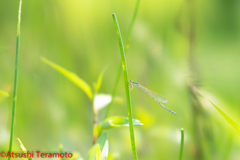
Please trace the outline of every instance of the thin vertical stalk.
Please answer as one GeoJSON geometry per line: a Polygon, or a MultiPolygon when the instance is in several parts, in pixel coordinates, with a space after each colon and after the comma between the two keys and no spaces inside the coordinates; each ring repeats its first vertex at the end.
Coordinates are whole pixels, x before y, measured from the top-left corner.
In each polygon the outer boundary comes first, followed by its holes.
{"type": "MultiPolygon", "coordinates": [[[[190,24],[189,33],[188,37],[189,43],[189,60],[188,58],[189,65],[189,69],[191,76],[192,74],[193,79],[189,82],[188,87],[189,92],[190,96],[190,100],[192,108],[193,116],[192,122],[194,132],[195,146],[195,151],[194,155],[196,160],[200,160],[203,159],[203,152],[200,139],[199,137],[201,137],[200,130],[202,130],[200,126],[200,121],[203,114],[202,109],[197,96],[195,94],[193,90],[193,86],[199,86],[200,84],[200,76],[196,60],[194,48],[195,48],[196,30],[196,24],[195,5],[195,1],[197,0],[187,0],[187,4],[189,9],[190,20],[189,18],[190,24]]],[[[205,132],[205,131],[206,130],[202,131],[205,132]]]]}
{"type": "MultiPolygon", "coordinates": [[[[130,25],[128,33],[127,40],[125,47],[125,54],[126,54],[129,47],[130,39],[131,41],[131,35],[135,20],[137,15],[140,2],[140,0],[137,0],[134,12],[130,25]]],[[[114,88],[112,92],[112,99],[109,105],[108,106],[107,111],[105,116],[105,120],[107,118],[111,107],[113,102],[113,97],[114,99],[117,88],[121,75],[122,71],[122,68],[121,63],[118,70],[117,78],[115,83],[114,88]]]]}
{"type": "MultiPolygon", "coordinates": [[[[13,98],[12,115],[11,130],[10,137],[9,148],[9,152],[12,153],[12,147],[13,137],[15,122],[16,105],[17,99],[17,90],[18,74],[18,62],[19,56],[20,40],[20,28],[21,16],[21,12],[22,0],[20,0],[19,4],[18,19],[17,30],[17,34],[16,51],[15,67],[15,71],[14,86],[13,98]]],[[[8,160],[12,159],[11,158],[9,155],[8,160]]]]}
{"type": "Polygon", "coordinates": [[[182,156],[184,143],[184,130],[182,127],[181,132],[181,144],[180,149],[179,160],[182,160],[182,156]]]}
{"type": "Polygon", "coordinates": [[[120,64],[118,71],[118,75],[115,83],[114,88],[111,95],[112,97],[111,101],[107,108],[107,109],[105,116],[105,120],[107,118],[111,107],[113,102],[113,97],[114,99],[117,88],[118,84],[119,83],[122,71],[122,67],[120,64]]]}
{"type": "Polygon", "coordinates": [[[125,53],[124,47],[123,43],[119,26],[116,15],[114,13],[112,14],[116,30],[119,43],[120,51],[121,52],[122,66],[124,77],[125,87],[127,103],[128,112],[129,124],[130,136],[131,140],[132,150],[134,157],[135,160],[137,160],[137,151],[135,145],[134,131],[133,124],[133,117],[132,112],[131,101],[129,87],[129,82],[127,68],[125,53]]]}
{"type": "Polygon", "coordinates": [[[97,140],[99,134],[97,133],[95,133],[95,129],[97,125],[98,121],[98,111],[95,109],[94,104],[94,100],[95,96],[94,96],[92,101],[93,115],[93,146],[97,140]]]}
{"type": "Polygon", "coordinates": [[[134,23],[137,15],[140,2],[140,0],[137,0],[134,12],[130,25],[127,37],[127,39],[125,47],[125,53],[127,53],[129,46],[129,44],[131,40],[131,35],[134,23]]]}

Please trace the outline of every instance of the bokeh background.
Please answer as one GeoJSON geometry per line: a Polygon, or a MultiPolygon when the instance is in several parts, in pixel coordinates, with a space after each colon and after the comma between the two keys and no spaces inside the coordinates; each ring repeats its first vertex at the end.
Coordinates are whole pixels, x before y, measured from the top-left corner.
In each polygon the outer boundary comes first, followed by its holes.
{"type": "MultiPolygon", "coordinates": [[[[136,143],[140,160],[178,159],[180,146],[180,129],[185,128],[185,141],[183,159],[228,159],[235,160],[239,158],[240,142],[235,130],[220,115],[212,106],[206,103],[199,112],[193,106],[192,96],[187,85],[192,82],[210,93],[207,98],[212,100],[228,115],[239,124],[240,84],[240,76],[239,72],[240,64],[240,1],[234,0],[184,0],[152,1],[141,0],[137,17],[133,28],[130,45],[127,56],[127,61],[130,79],[166,97],[169,102],[165,105],[177,113],[173,115],[162,108],[154,100],[136,87],[131,92],[134,117],[143,122],[145,126],[135,127],[136,143]]],[[[65,151],[78,151],[85,160],[92,143],[93,117],[91,103],[83,91],[59,73],[41,61],[39,57],[44,57],[76,74],[92,86],[103,69],[109,65],[104,75],[100,93],[111,94],[115,84],[121,59],[116,33],[111,14],[116,13],[120,26],[124,42],[126,42],[127,34],[137,1],[117,0],[112,1],[106,0],[95,1],[71,0],[66,1],[58,0],[23,0],[22,11],[21,36],[21,42],[19,64],[19,80],[17,109],[13,151],[21,151],[16,138],[20,138],[28,150],[48,152],[58,151],[59,144],[63,144],[65,151]]],[[[4,90],[10,94],[9,98],[0,97],[0,151],[7,151],[10,132],[14,69],[18,4],[19,0],[0,0],[0,90],[4,90]]],[[[118,155],[118,159],[133,159],[128,128],[118,128],[107,131],[110,150],[118,155]]],[[[110,114],[111,115],[127,116],[127,110],[124,84],[122,75],[110,114]]],[[[99,113],[99,121],[103,120],[106,109],[102,109],[99,113]]]]}

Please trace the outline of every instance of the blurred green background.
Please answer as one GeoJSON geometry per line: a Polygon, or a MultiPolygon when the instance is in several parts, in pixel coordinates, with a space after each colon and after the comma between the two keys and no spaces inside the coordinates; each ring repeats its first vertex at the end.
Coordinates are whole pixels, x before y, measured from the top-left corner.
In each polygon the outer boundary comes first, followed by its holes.
{"type": "MultiPolygon", "coordinates": [[[[239,112],[240,78],[239,70],[240,66],[240,1],[234,0],[225,1],[221,0],[187,0],[151,1],[141,0],[137,17],[134,25],[127,57],[129,78],[166,97],[169,102],[165,105],[176,112],[175,116],[165,110],[147,95],[136,87],[131,92],[134,117],[140,120],[146,125],[135,127],[136,141],[139,159],[143,160],[178,159],[180,146],[180,129],[185,128],[185,141],[183,159],[230,159],[235,160],[239,158],[240,141],[236,133],[211,105],[203,106],[203,112],[194,113],[187,84],[189,78],[199,81],[197,84],[215,96],[207,97],[214,102],[234,120],[240,122],[239,112]],[[199,73],[191,73],[188,64],[190,47],[199,73]],[[189,37],[191,27],[195,36],[191,44],[189,37]],[[197,147],[201,155],[196,154],[197,147]],[[201,142],[198,147],[197,140],[201,142]]],[[[23,0],[21,30],[21,42],[19,64],[19,80],[17,109],[13,151],[21,151],[16,138],[20,138],[28,150],[33,151],[53,152],[58,150],[59,143],[63,144],[65,151],[79,151],[85,160],[92,143],[92,133],[93,119],[91,103],[85,93],[63,76],[40,60],[42,56],[76,74],[92,86],[103,69],[109,65],[104,75],[103,82],[100,93],[111,94],[116,80],[121,59],[116,33],[111,14],[116,12],[124,41],[125,43],[129,27],[134,11],[136,1],[118,0],[111,1],[103,0],[98,1],[68,0],[23,0]]],[[[14,70],[18,0],[0,0],[0,90],[6,91],[11,95],[7,98],[0,97],[0,151],[7,151],[8,147],[10,131],[14,70]]],[[[110,151],[119,155],[119,159],[133,159],[128,128],[118,128],[107,131],[110,151]]],[[[125,90],[122,75],[110,115],[127,116],[125,90]]],[[[102,109],[99,114],[99,121],[103,120],[106,110],[102,109]]]]}

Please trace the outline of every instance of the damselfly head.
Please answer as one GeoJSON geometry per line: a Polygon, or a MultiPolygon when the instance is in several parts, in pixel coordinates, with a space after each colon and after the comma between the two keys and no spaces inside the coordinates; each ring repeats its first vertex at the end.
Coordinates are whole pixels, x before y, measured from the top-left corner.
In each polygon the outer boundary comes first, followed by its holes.
{"type": "Polygon", "coordinates": [[[129,89],[130,91],[134,89],[133,88],[132,80],[130,80],[129,83],[129,89]]]}

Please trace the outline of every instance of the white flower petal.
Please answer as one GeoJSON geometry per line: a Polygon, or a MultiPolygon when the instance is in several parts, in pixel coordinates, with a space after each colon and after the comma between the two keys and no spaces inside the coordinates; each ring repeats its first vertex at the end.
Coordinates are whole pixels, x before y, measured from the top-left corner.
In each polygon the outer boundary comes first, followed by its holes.
{"type": "Polygon", "coordinates": [[[99,110],[107,105],[111,102],[112,98],[110,95],[103,94],[99,94],[95,96],[94,101],[94,108],[97,110],[99,110]]]}

